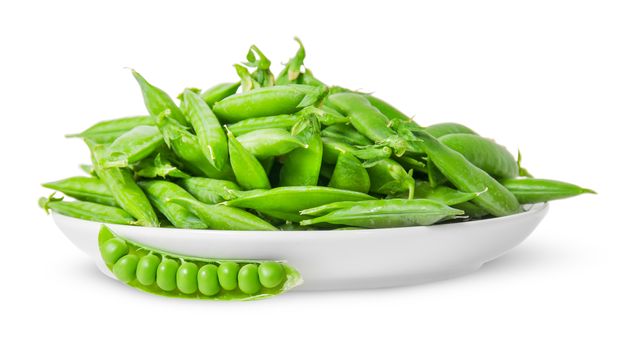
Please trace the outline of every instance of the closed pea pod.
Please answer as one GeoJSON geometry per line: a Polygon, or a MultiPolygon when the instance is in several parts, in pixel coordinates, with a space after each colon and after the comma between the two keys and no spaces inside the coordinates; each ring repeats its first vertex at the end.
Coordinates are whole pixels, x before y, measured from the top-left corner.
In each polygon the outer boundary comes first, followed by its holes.
{"type": "Polygon", "coordinates": [[[176,281],[176,277],[179,266],[178,262],[176,260],[165,257],[163,257],[162,261],[159,265],[157,269],[156,278],[156,283],[158,287],[165,291],[171,291],[175,290],[177,286],[176,281]]]}
{"type": "Polygon", "coordinates": [[[233,135],[232,133],[228,131],[228,139],[231,165],[238,183],[243,189],[267,189],[271,187],[267,174],[261,164],[254,155],[253,155],[246,149],[242,145],[233,135]]]}
{"type": "Polygon", "coordinates": [[[298,148],[287,154],[280,172],[279,179],[279,186],[315,186],[318,182],[322,160],[323,150],[322,141],[320,135],[320,128],[319,123],[315,117],[309,117],[299,122],[301,130],[298,135],[301,140],[308,146],[304,148],[298,148]]]}
{"type": "Polygon", "coordinates": [[[53,182],[42,184],[43,187],[55,190],[82,201],[92,202],[110,206],[117,206],[117,204],[107,187],[100,179],[93,177],[76,176],[53,182]]]}
{"type": "Polygon", "coordinates": [[[260,280],[259,282],[258,267],[254,264],[246,264],[239,269],[238,276],[238,288],[243,292],[250,295],[255,294],[260,291],[261,287],[260,280]]]}
{"type": "Polygon", "coordinates": [[[235,198],[234,191],[240,191],[240,187],[235,183],[230,181],[196,177],[189,178],[183,179],[177,183],[181,186],[197,199],[202,202],[208,204],[214,204],[219,203],[225,200],[229,200],[235,198]]]}
{"type": "Polygon", "coordinates": [[[521,204],[527,204],[538,203],[567,198],[587,193],[596,194],[596,192],[590,189],[580,187],[576,185],[560,181],[544,179],[530,178],[516,178],[514,179],[506,179],[501,181],[504,186],[511,192],[512,192],[521,204]]]}
{"type": "Polygon", "coordinates": [[[176,278],[177,282],[177,286],[179,290],[183,293],[188,294],[192,294],[196,292],[198,288],[197,284],[197,280],[198,268],[196,264],[191,262],[183,262],[178,269],[176,278]]]}
{"type": "Polygon", "coordinates": [[[135,218],[123,209],[90,202],[80,201],[65,202],[62,198],[55,198],[53,193],[49,198],[43,197],[39,199],[39,206],[47,211],[51,210],[63,215],[97,222],[118,224],[131,225],[136,223],[135,218]]]}
{"type": "Polygon", "coordinates": [[[350,154],[342,153],[339,156],[333,172],[330,179],[328,186],[331,187],[366,193],[370,190],[370,178],[367,171],[356,157],[350,154]]]}
{"type": "Polygon", "coordinates": [[[147,157],[157,150],[163,143],[163,137],[159,130],[156,126],[138,126],[121,135],[110,145],[106,148],[105,153],[99,161],[102,167],[125,167],[147,157]]]}
{"type": "Polygon", "coordinates": [[[385,101],[378,98],[372,95],[368,94],[369,95],[364,95],[366,99],[370,102],[370,104],[376,108],[384,115],[391,120],[403,120],[407,122],[412,123],[413,125],[418,127],[418,124],[414,120],[403,113],[396,108],[385,101]]]}
{"type": "Polygon", "coordinates": [[[371,164],[366,168],[369,175],[371,186],[370,191],[376,193],[389,195],[393,195],[404,192],[408,192],[408,198],[412,199],[414,195],[414,191],[415,179],[398,163],[391,159],[382,159],[371,164]]]}
{"type": "Polygon", "coordinates": [[[235,136],[239,136],[257,130],[277,128],[285,129],[289,129],[299,121],[301,117],[295,114],[281,114],[283,115],[270,116],[246,119],[226,126],[235,136]]]}
{"type": "Polygon", "coordinates": [[[139,260],[138,256],[133,254],[129,254],[120,258],[114,265],[112,270],[115,276],[121,281],[126,283],[132,282],[136,277],[136,271],[139,260]]]}
{"type": "Polygon", "coordinates": [[[97,123],[80,133],[66,135],[67,138],[77,137],[91,140],[93,142],[103,144],[110,143],[112,142],[121,135],[138,126],[147,125],[153,126],[155,124],[153,119],[149,116],[137,116],[133,117],[127,117],[108,120],[97,123]]]}
{"type": "Polygon", "coordinates": [[[161,263],[161,259],[157,256],[153,254],[147,254],[149,255],[142,256],[139,261],[136,270],[136,277],[139,282],[143,285],[148,286],[153,285],[156,281],[156,276],[159,264],[161,263]]]}
{"type": "Polygon", "coordinates": [[[155,118],[165,111],[169,109],[169,116],[184,126],[188,125],[185,117],[178,107],[169,95],[162,90],[154,86],[147,81],[138,73],[134,70],[132,70],[132,74],[138,83],[142,92],[145,105],[151,116],[155,118]]]}
{"type": "Polygon", "coordinates": [[[176,228],[181,228],[205,229],[209,227],[196,216],[184,207],[169,201],[173,198],[186,198],[192,200],[194,199],[188,192],[176,184],[166,181],[156,180],[144,181],[138,183],[145,192],[150,201],[176,228]]]}
{"type": "Polygon", "coordinates": [[[376,145],[364,147],[355,147],[335,139],[322,136],[323,150],[323,155],[322,159],[324,163],[331,164],[335,164],[340,154],[344,153],[351,154],[360,159],[370,161],[375,161],[381,159],[389,158],[392,154],[392,151],[389,147],[376,145]]]}
{"type": "Polygon", "coordinates": [[[335,124],[328,127],[321,131],[321,135],[324,137],[328,137],[348,144],[355,145],[359,145],[364,146],[374,144],[371,140],[366,137],[358,132],[353,126],[345,124],[335,124]]]}
{"type": "Polygon", "coordinates": [[[189,175],[171,163],[170,159],[169,151],[161,151],[155,155],[145,159],[136,164],[133,168],[137,176],[144,178],[186,178],[191,177],[189,175]]]}
{"type": "Polygon", "coordinates": [[[301,147],[305,148],[309,147],[298,138],[292,135],[284,129],[276,128],[264,129],[254,131],[241,135],[237,139],[245,149],[258,158],[264,158],[286,154],[295,149],[301,147]]]}
{"type": "Polygon", "coordinates": [[[440,123],[431,125],[423,129],[429,134],[436,138],[439,138],[445,135],[454,134],[466,134],[477,135],[477,133],[468,127],[464,125],[457,123],[448,122],[446,123],[440,123]]]}
{"type": "Polygon", "coordinates": [[[240,86],[240,82],[233,83],[224,83],[218,84],[202,92],[201,97],[211,108],[215,103],[220,101],[227,97],[235,94],[240,86]]]}
{"type": "Polygon", "coordinates": [[[475,193],[470,193],[462,192],[446,186],[442,186],[432,187],[428,182],[422,181],[416,181],[415,188],[415,198],[429,199],[443,203],[450,206],[467,202],[475,198],[479,194],[475,193]]]}

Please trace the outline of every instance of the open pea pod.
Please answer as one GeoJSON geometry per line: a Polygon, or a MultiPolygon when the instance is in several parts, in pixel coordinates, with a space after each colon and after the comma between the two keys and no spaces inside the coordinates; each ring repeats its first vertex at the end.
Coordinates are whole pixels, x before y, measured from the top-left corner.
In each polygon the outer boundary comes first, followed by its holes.
{"type": "Polygon", "coordinates": [[[113,233],[107,226],[102,225],[98,237],[99,251],[104,262],[117,279],[139,290],[162,296],[192,299],[221,300],[256,300],[274,296],[285,292],[303,283],[300,273],[290,265],[280,261],[208,259],[182,256],[143,246],[135,242],[121,238],[113,233]]]}

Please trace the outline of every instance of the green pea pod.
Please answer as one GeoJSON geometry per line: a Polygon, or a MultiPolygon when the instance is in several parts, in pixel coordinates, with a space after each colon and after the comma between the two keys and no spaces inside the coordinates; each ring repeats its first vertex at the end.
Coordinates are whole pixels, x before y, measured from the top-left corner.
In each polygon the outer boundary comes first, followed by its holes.
{"type": "Polygon", "coordinates": [[[267,189],[271,187],[267,174],[261,164],[254,155],[252,155],[234,136],[228,129],[228,137],[230,158],[231,166],[234,172],[238,184],[243,188],[248,190],[255,189],[267,189]]]}
{"type": "Polygon", "coordinates": [[[177,228],[205,229],[209,227],[196,216],[184,207],[169,201],[173,198],[181,198],[194,199],[189,193],[179,186],[171,182],[159,180],[153,180],[149,181],[141,181],[139,184],[146,194],[151,203],[177,228]]]}
{"type": "Polygon", "coordinates": [[[486,217],[491,214],[477,205],[470,202],[463,202],[463,203],[452,205],[455,209],[463,210],[465,214],[464,215],[470,219],[480,219],[486,217]]]}
{"type": "Polygon", "coordinates": [[[392,151],[390,147],[376,145],[364,147],[355,147],[341,141],[327,137],[322,137],[323,147],[323,162],[327,164],[335,164],[340,154],[344,153],[351,154],[362,160],[371,161],[388,158],[392,155],[392,151]]]}
{"type": "Polygon", "coordinates": [[[233,83],[222,83],[214,86],[202,92],[201,96],[204,101],[212,108],[215,103],[220,101],[236,93],[240,85],[240,82],[233,83]]]}
{"type": "Polygon", "coordinates": [[[301,76],[301,69],[303,65],[305,57],[305,50],[304,46],[298,37],[293,38],[299,44],[299,48],[294,57],[289,60],[277,77],[275,81],[277,85],[284,85],[288,84],[297,83],[298,78],[301,76]]]}
{"type": "Polygon", "coordinates": [[[213,108],[216,115],[223,121],[229,123],[234,123],[245,119],[277,115],[295,113],[303,108],[314,104],[320,100],[325,93],[325,89],[308,86],[295,84],[280,86],[275,86],[257,89],[228,97],[216,103],[213,108]]]}
{"type": "Polygon", "coordinates": [[[117,206],[117,204],[107,187],[100,179],[92,177],[77,176],[53,182],[42,184],[43,187],[58,191],[76,199],[84,201],[97,203],[109,206],[117,206]]]}
{"type": "Polygon", "coordinates": [[[115,235],[108,227],[102,225],[98,238],[99,251],[107,266],[121,282],[139,290],[162,296],[192,299],[215,300],[256,300],[274,296],[285,292],[301,284],[302,278],[299,272],[289,265],[281,261],[209,259],[183,256],[147,247],[115,235]],[[234,280],[234,288],[230,290],[221,287],[228,277],[234,280]],[[226,276],[222,272],[229,265],[237,266],[232,275],[226,276]]]}
{"type": "Polygon", "coordinates": [[[173,151],[184,163],[184,165],[203,175],[212,178],[230,180],[234,180],[234,175],[232,171],[231,166],[227,165],[221,170],[216,169],[206,158],[199,144],[197,137],[191,133],[173,119],[168,117],[169,112],[166,111],[157,118],[157,124],[163,135],[166,143],[173,151]]]}
{"type": "Polygon", "coordinates": [[[596,194],[596,192],[590,189],[580,187],[576,185],[559,181],[546,179],[528,178],[515,178],[511,179],[505,179],[500,182],[513,194],[521,204],[527,204],[538,203],[567,198],[587,193],[596,194]]]}
{"type": "Polygon", "coordinates": [[[289,213],[298,215],[300,211],[309,208],[315,207],[334,202],[345,201],[360,201],[376,199],[368,194],[363,193],[321,186],[289,186],[287,187],[280,187],[269,190],[248,191],[244,193],[239,193],[238,198],[222,203],[228,206],[251,209],[267,213],[289,213]]]}
{"type": "Polygon", "coordinates": [[[418,128],[418,124],[414,120],[403,113],[396,108],[385,101],[378,98],[372,95],[368,94],[363,96],[370,102],[370,104],[376,108],[384,115],[390,120],[403,120],[411,123],[418,128]]]}
{"type": "Polygon", "coordinates": [[[428,199],[444,203],[445,204],[451,206],[467,202],[477,197],[480,194],[463,192],[457,190],[446,186],[442,186],[432,187],[428,182],[422,181],[416,181],[415,186],[415,198],[424,199],[428,199]]]}
{"type": "Polygon", "coordinates": [[[309,145],[304,144],[300,139],[290,134],[290,132],[279,128],[271,128],[253,131],[237,137],[237,139],[245,149],[258,158],[263,158],[283,155],[288,153],[293,150],[300,147],[307,148],[309,145]]]}
{"type": "Polygon", "coordinates": [[[279,186],[315,186],[318,182],[322,160],[323,150],[323,146],[320,134],[320,127],[316,117],[310,117],[302,120],[299,124],[302,124],[301,128],[305,128],[297,135],[307,147],[296,149],[287,154],[286,158],[280,171],[279,180],[279,186]]]}
{"type": "Polygon", "coordinates": [[[195,177],[180,180],[178,184],[199,200],[207,204],[215,204],[226,200],[230,200],[236,197],[233,191],[240,191],[240,187],[235,183],[230,181],[196,177],[195,177]]]}
{"type": "Polygon", "coordinates": [[[405,155],[401,157],[395,157],[395,160],[400,164],[407,170],[413,169],[413,171],[418,171],[427,174],[428,172],[428,165],[426,160],[419,160],[413,157],[405,155]]]}
{"type": "Polygon", "coordinates": [[[130,225],[136,224],[135,219],[123,209],[90,202],[80,201],[64,202],[62,198],[54,198],[54,193],[47,198],[43,197],[39,199],[39,206],[46,211],[51,210],[63,215],[86,220],[108,223],[130,225]]]}
{"type": "Polygon", "coordinates": [[[443,144],[451,148],[465,156],[470,162],[486,172],[496,178],[512,178],[517,176],[519,171],[517,162],[511,153],[503,146],[498,144],[492,140],[473,134],[449,134],[438,138],[443,144]]]}
{"type": "Polygon", "coordinates": [[[328,101],[349,118],[351,123],[356,130],[372,141],[389,146],[394,150],[396,155],[400,156],[407,151],[419,152],[417,147],[398,135],[394,130],[389,127],[390,120],[369,102],[362,94],[342,92],[328,96],[328,101]]]}
{"type": "Polygon", "coordinates": [[[445,177],[460,191],[481,194],[471,201],[495,216],[504,216],[514,214],[520,212],[521,208],[515,196],[507,189],[483,170],[478,168],[458,152],[441,143],[438,139],[423,131],[414,131],[415,135],[423,141],[422,146],[431,160],[445,177]]]}
{"type": "Polygon", "coordinates": [[[408,192],[408,198],[412,199],[414,195],[414,190],[415,182],[413,177],[398,163],[391,159],[383,159],[368,165],[367,170],[370,178],[371,186],[370,191],[374,193],[393,195],[404,192],[408,192]]]}
{"type": "Polygon", "coordinates": [[[319,108],[311,106],[309,106],[294,114],[287,114],[272,116],[246,119],[227,126],[236,137],[249,132],[263,129],[280,128],[288,130],[290,129],[307,115],[311,114],[316,116],[321,125],[331,125],[341,123],[345,123],[349,120],[337,112],[323,106],[319,108]]]}
{"type": "Polygon", "coordinates": [[[142,77],[139,73],[132,69],[132,74],[138,83],[142,92],[145,105],[151,116],[155,118],[167,110],[169,110],[169,116],[183,126],[187,126],[187,121],[181,111],[169,95],[162,90],[152,85],[142,77]]]}
{"type": "Polygon", "coordinates": [[[183,198],[171,198],[170,202],[180,205],[189,210],[203,221],[209,228],[219,230],[236,230],[241,231],[245,230],[274,231],[278,229],[256,216],[241,209],[220,205],[213,205],[202,203],[195,199],[183,198]]]}
{"type": "Polygon", "coordinates": [[[448,180],[440,171],[433,162],[429,159],[428,159],[426,165],[427,163],[427,173],[430,185],[435,188],[448,182],[448,180]]]}
{"type": "Polygon", "coordinates": [[[164,143],[162,134],[156,126],[138,126],[134,128],[118,137],[112,144],[107,147],[105,155],[100,161],[101,167],[126,167],[147,157],[157,150],[164,143]]]}
{"type": "Polygon", "coordinates": [[[441,221],[452,219],[464,214],[464,211],[452,208],[442,203],[426,199],[415,199],[411,200],[403,199],[390,199],[386,200],[364,201],[348,207],[331,211],[328,214],[299,222],[302,226],[323,223],[339,224],[358,227],[371,228],[382,228],[427,225],[431,225],[441,221]]]}
{"type": "Polygon", "coordinates": [[[358,132],[353,126],[345,124],[335,124],[330,126],[329,126],[321,131],[321,135],[324,137],[328,137],[348,144],[355,145],[365,146],[374,144],[371,140],[366,137],[358,132]]]}
{"type": "Polygon", "coordinates": [[[466,134],[477,135],[477,133],[471,129],[464,125],[457,123],[448,122],[446,123],[440,123],[431,125],[425,128],[424,130],[435,138],[439,138],[445,135],[454,134],[466,134]]]}
{"type": "Polygon", "coordinates": [[[199,95],[188,89],[183,94],[183,105],[185,114],[197,136],[198,142],[207,160],[218,170],[222,170],[228,161],[228,149],[226,135],[217,118],[211,110],[207,103],[202,100],[199,95]]]}
{"type": "Polygon", "coordinates": [[[155,156],[149,157],[141,161],[133,167],[137,176],[145,178],[166,178],[170,177],[175,178],[188,178],[190,176],[172,164],[168,158],[167,151],[157,153],[155,156]]]}
{"type": "Polygon", "coordinates": [[[145,194],[137,184],[134,179],[131,171],[124,168],[103,168],[100,163],[104,150],[101,145],[96,145],[88,144],[91,148],[93,163],[98,176],[107,187],[117,203],[123,209],[137,219],[140,224],[144,226],[151,226],[156,227],[160,225],[156,214],[145,194]]]}
{"type": "Polygon", "coordinates": [[[339,156],[328,185],[330,187],[359,192],[366,193],[370,190],[370,178],[367,171],[356,157],[350,154],[342,153],[339,156]]]}
{"type": "Polygon", "coordinates": [[[72,138],[77,137],[91,140],[93,142],[100,144],[112,143],[117,137],[138,126],[147,125],[154,125],[154,120],[149,116],[136,116],[134,117],[128,117],[108,120],[97,123],[80,133],[66,135],[67,138],[72,138]]]}

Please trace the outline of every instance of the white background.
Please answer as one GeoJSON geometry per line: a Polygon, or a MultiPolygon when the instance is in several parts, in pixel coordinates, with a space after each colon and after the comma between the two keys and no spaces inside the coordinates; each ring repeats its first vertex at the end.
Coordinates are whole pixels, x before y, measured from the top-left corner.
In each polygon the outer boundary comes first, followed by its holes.
{"type": "Polygon", "coordinates": [[[616,229],[616,128],[618,88],[617,12],[611,1],[474,1],[372,2],[264,1],[156,2],[14,1],[0,4],[0,105],[2,205],[0,348],[125,349],[154,348],[319,348],[518,349],[616,349],[618,345],[618,233],[616,229]],[[469,276],[420,286],[380,290],[290,294],[254,303],[218,303],[167,299],[136,292],[101,275],[87,256],[72,246],[36,205],[37,198],[48,193],[39,183],[79,174],[78,164],[88,161],[85,147],[78,140],[65,140],[62,134],[80,131],[100,119],[145,113],[139,90],[126,67],[135,68],[157,85],[175,95],[187,86],[207,87],[219,82],[236,80],[232,64],[242,60],[249,45],[255,43],[269,55],[276,68],[296,51],[293,35],[302,37],[308,52],[307,64],[322,81],[375,92],[425,124],[458,120],[524,154],[524,163],[536,176],[560,179],[596,189],[599,193],[553,204],[546,219],[527,241],[507,255],[469,276]]]}

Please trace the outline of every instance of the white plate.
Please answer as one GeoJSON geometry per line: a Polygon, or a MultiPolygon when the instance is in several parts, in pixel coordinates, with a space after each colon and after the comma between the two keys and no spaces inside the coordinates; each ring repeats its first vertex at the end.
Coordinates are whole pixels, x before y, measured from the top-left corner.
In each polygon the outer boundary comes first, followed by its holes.
{"type": "MultiPolygon", "coordinates": [[[[299,270],[305,282],[296,289],[312,290],[375,288],[415,284],[457,276],[477,270],[485,263],[498,257],[519,244],[533,231],[548,211],[548,204],[539,204],[528,208],[525,212],[511,216],[474,221],[430,226],[363,230],[318,231],[228,231],[141,227],[109,224],[110,228],[118,235],[146,246],[186,256],[226,259],[261,259],[284,260],[299,270]]],[[[76,246],[94,258],[99,269],[105,274],[113,278],[101,259],[98,251],[97,240],[100,223],[54,214],[53,218],[60,229],[76,246]]]]}

